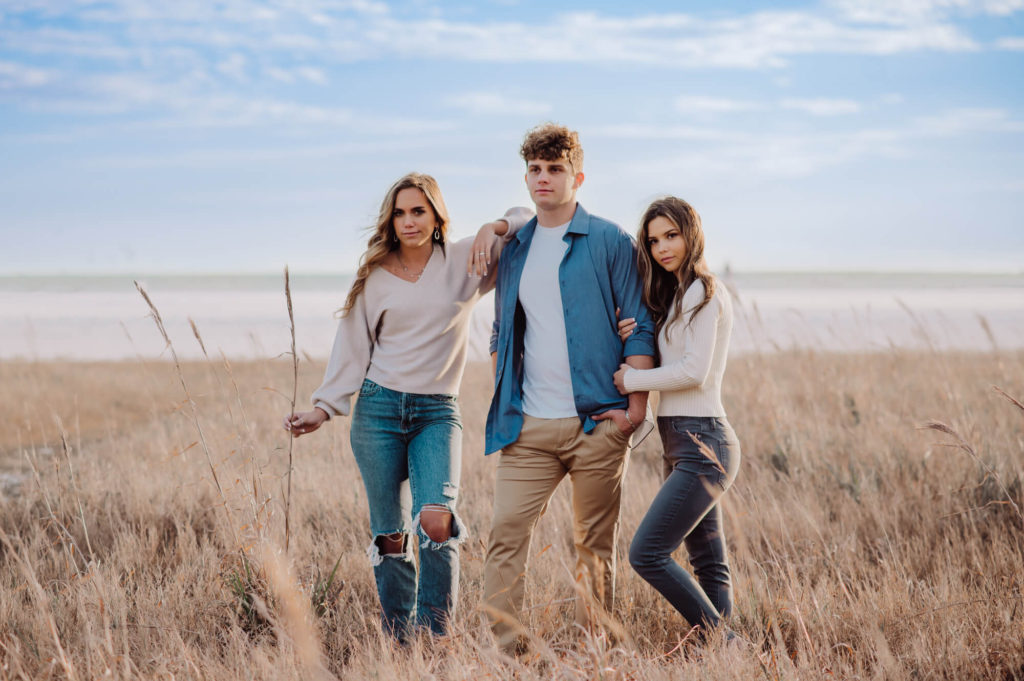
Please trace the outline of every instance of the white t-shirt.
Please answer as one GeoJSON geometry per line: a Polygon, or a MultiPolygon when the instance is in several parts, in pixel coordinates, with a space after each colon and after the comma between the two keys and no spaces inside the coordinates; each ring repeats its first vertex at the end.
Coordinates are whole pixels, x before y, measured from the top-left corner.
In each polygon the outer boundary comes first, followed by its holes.
{"type": "Polygon", "coordinates": [[[538,418],[565,418],[577,415],[571,378],[565,322],[559,279],[559,268],[569,244],[563,240],[570,222],[556,227],[536,227],[520,279],[519,299],[526,316],[524,351],[523,412],[538,418]]]}

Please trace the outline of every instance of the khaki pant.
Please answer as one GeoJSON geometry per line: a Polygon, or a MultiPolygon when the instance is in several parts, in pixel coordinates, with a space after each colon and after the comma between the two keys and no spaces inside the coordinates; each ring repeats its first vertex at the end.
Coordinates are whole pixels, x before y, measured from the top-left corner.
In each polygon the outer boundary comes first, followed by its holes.
{"type": "Polygon", "coordinates": [[[524,424],[518,440],[504,449],[500,456],[495,483],[494,514],[484,569],[484,601],[499,645],[507,650],[516,647],[522,627],[519,616],[523,606],[525,573],[533,530],[560,481],[568,473],[572,483],[577,583],[593,596],[593,601],[577,600],[576,621],[587,627],[591,622],[589,609],[596,602],[610,609],[614,598],[615,550],[622,484],[628,452],[627,438],[610,419],[598,422],[591,434],[584,434],[579,418],[542,419],[524,415],[524,424]]]}

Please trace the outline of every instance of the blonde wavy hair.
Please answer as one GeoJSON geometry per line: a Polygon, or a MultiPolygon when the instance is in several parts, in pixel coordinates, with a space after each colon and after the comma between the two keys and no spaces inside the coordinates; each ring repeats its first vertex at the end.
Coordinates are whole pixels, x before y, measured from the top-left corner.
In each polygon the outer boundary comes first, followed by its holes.
{"type": "Polygon", "coordinates": [[[705,239],[699,215],[687,201],[671,196],[653,201],[643,215],[638,233],[638,268],[643,284],[643,298],[651,313],[659,332],[671,316],[673,324],[683,318],[682,302],[683,294],[695,280],[700,279],[704,286],[704,298],[697,306],[684,312],[689,313],[688,325],[697,313],[709,303],[714,294],[716,282],[707,265],[704,256],[705,239]],[[669,272],[653,261],[648,240],[648,227],[656,217],[664,217],[678,228],[686,246],[686,259],[675,272],[669,272]]]}
{"type": "Polygon", "coordinates": [[[393,215],[399,192],[405,189],[414,188],[421,190],[425,196],[434,213],[437,223],[433,239],[444,249],[446,243],[449,224],[449,215],[437,181],[430,175],[412,172],[402,177],[391,186],[382,202],[377,220],[367,244],[367,249],[361,257],[358,269],[344,305],[336,312],[340,317],[348,314],[365,288],[366,281],[373,269],[379,265],[388,254],[399,249],[399,244],[394,227],[393,215]]]}

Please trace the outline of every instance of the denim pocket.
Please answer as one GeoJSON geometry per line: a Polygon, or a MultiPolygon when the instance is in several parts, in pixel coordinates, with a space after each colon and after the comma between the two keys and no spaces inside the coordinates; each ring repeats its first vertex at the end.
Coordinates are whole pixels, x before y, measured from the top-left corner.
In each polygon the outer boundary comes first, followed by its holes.
{"type": "Polygon", "coordinates": [[[670,421],[671,428],[677,433],[685,436],[689,433],[700,436],[705,435],[709,430],[706,419],[695,417],[672,416],[667,417],[670,421]]]}
{"type": "Polygon", "coordinates": [[[739,460],[739,449],[734,434],[721,430],[717,430],[710,433],[704,433],[700,435],[701,439],[714,453],[718,463],[710,462],[715,471],[718,484],[725,490],[730,486],[736,474],[739,460]]]}
{"type": "Polygon", "coordinates": [[[662,431],[667,454],[674,468],[682,467],[694,475],[707,476],[721,485],[727,476],[729,452],[722,433],[713,428],[709,428],[706,420],[689,417],[671,417],[670,425],[667,431],[662,431]]]}
{"type": "Polygon", "coordinates": [[[380,385],[368,379],[365,379],[359,391],[359,397],[370,397],[379,393],[381,389],[380,385]]]}

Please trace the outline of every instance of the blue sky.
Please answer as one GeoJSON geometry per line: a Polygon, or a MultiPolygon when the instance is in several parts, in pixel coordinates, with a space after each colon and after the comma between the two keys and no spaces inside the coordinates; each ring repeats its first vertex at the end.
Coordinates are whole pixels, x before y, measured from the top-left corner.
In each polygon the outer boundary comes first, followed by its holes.
{"type": "Polygon", "coordinates": [[[252,271],[351,271],[390,182],[411,169],[437,176],[461,237],[511,205],[528,204],[517,149],[525,129],[547,119],[577,128],[584,144],[586,180],[578,196],[588,210],[617,221],[632,233],[647,201],[669,192],[688,199],[703,215],[711,266],[741,269],[836,269],[1020,271],[1024,268],[1024,0],[827,0],[823,2],[549,3],[488,0],[465,2],[346,0],[177,1],[0,0],[0,273],[252,271]]]}

